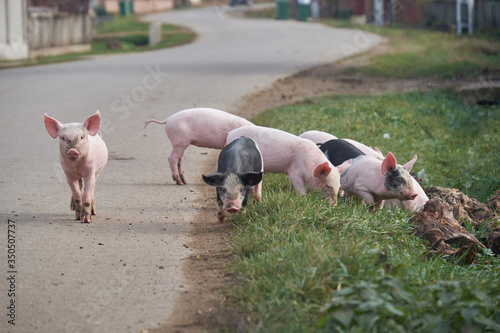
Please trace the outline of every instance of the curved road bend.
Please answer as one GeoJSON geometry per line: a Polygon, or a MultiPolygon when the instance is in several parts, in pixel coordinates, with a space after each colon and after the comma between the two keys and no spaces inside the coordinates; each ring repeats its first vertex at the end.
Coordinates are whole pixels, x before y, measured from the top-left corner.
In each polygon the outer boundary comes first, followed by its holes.
{"type": "Polygon", "coordinates": [[[181,273],[181,260],[189,255],[189,250],[183,246],[189,240],[189,223],[198,211],[193,201],[201,187],[201,160],[209,150],[191,147],[185,152],[184,165],[188,186],[176,186],[171,179],[167,159],[170,146],[162,128],[154,123],[142,132],[143,123],[152,117],[161,120],[179,110],[200,105],[230,110],[243,95],[265,88],[276,80],[306,68],[334,61],[356,51],[363,51],[379,42],[379,37],[355,31],[328,28],[316,23],[232,18],[225,15],[226,7],[175,11],[152,15],[145,19],[185,25],[195,30],[200,35],[194,43],[176,48],[141,53],[98,57],[80,61],[0,71],[0,151],[1,245],[2,253],[0,295],[0,332],[134,332],[166,324],[175,304],[174,300],[188,285],[181,273]],[[96,191],[97,215],[89,225],[75,222],[69,208],[70,192],[58,161],[58,143],[47,134],[43,124],[44,112],[63,122],[80,122],[99,109],[103,116],[102,132],[110,153],[110,159],[98,181],[96,191]],[[11,285],[7,278],[7,225],[9,219],[15,222],[15,326],[9,325],[7,315],[10,298],[6,291],[11,285]]]}

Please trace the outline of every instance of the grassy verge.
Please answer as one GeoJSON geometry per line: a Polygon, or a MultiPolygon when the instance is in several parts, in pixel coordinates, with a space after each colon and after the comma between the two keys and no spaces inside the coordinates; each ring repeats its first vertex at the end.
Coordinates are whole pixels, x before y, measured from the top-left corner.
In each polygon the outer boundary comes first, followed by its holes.
{"type": "Polygon", "coordinates": [[[337,20],[321,20],[324,24],[335,27],[356,28],[364,32],[371,32],[389,37],[394,52],[377,56],[372,58],[370,64],[361,68],[351,68],[347,72],[356,72],[371,76],[405,78],[423,77],[441,79],[474,77],[483,76],[487,79],[492,73],[500,71],[500,40],[492,35],[477,35],[471,36],[420,29],[390,28],[381,28],[371,25],[355,26],[345,21],[337,20]]]}
{"type": "Polygon", "coordinates": [[[251,18],[266,19],[275,19],[277,16],[276,11],[276,7],[268,7],[270,8],[266,8],[257,10],[253,10],[245,11],[244,13],[245,17],[251,18]]]}
{"type": "MultiPolygon", "coordinates": [[[[300,198],[292,192],[287,178],[282,175],[265,174],[262,204],[250,206],[246,214],[232,217],[235,227],[231,247],[237,257],[230,268],[240,282],[228,292],[229,300],[250,318],[248,332],[460,332],[494,332],[500,330],[500,260],[486,250],[480,253],[476,264],[464,268],[442,258],[430,258],[423,241],[412,234],[408,213],[398,210],[369,211],[359,199],[341,199],[337,208],[333,209],[314,192],[300,198]]],[[[500,139],[498,133],[500,122],[500,106],[468,106],[451,91],[441,91],[423,94],[416,92],[375,97],[329,96],[271,110],[260,115],[254,121],[261,125],[276,127],[297,134],[310,129],[318,129],[380,147],[384,152],[392,151],[405,163],[415,153],[420,154],[414,170],[426,169],[427,185],[455,187],[484,202],[500,187],[500,139]],[[390,140],[382,139],[384,133],[390,133],[390,140]]]]}
{"type": "Polygon", "coordinates": [[[392,151],[401,165],[410,160],[416,152],[419,158],[412,171],[425,173],[425,185],[436,185],[457,188],[466,194],[485,202],[500,188],[500,134],[500,109],[499,105],[485,106],[468,105],[452,91],[441,91],[425,93],[415,92],[377,97],[345,96],[327,96],[323,98],[311,99],[299,104],[287,106],[261,114],[255,121],[266,126],[275,127],[296,134],[312,129],[322,130],[342,138],[351,138],[380,149],[385,153],[392,151]],[[382,138],[387,133],[391,139],[382,138]]]}
{"type": "Polygon", "coordinates": [[[5,67],[32,65],[36,65],[77,60],[93,55],[110,54],[147,51],[176,46],[192,42],[196,36],[195,33],[185,28],[168,24],[162,24],[162,38],[161,42],[153,46],[149,46],[149,23],[140,22],[134,14],[126,17],[117,16],[112,20],[102,24],[98,27],[91,43],[91,51],[85,52],[65,54],[54,56],[48,56],[21,62],[1,61],[0,68],[5,67]],[[118,47],[114,49],[110,48],[110,43],[118,47]]]}

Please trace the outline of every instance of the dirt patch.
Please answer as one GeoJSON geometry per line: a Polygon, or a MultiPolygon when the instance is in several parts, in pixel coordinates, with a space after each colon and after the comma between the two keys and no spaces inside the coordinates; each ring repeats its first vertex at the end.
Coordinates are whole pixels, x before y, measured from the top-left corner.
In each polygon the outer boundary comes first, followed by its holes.
{"type": "MultiPolygon", "coordinates": [[[[178,306],[170,319],[171,325],[155,329],[148,330],[149,333],[192,333],[210,330],[216,331],[223,327],[232,332],[237,331],[243,326],[243,319],[236,315],[232,316],[228,310],[224,308],[226,300],[222,292],[230,283],[235,283],[235,279],[225,270],[226,265],[232,261],[233,255],[228,246],[233,226],[229,223],[219,223],[217,219],[216,200],[216,194],[213,188],[207,186],[200,190],[201,193],[196,200],[199,212],[193,222],[191,222],[190,243],[185,245],[193,250],[193,254],[184,261],[183,272],[190,282],[183,294],[177,301],[178,306]]],[[[203,167],[204,172],[212,172],[215,167],[219,151],[211,150],[205,161],[203,167]]]]}
{"type": "Polygon", "coordinates": [[[330,94],[370,95],[372,96],[395,92],[401,93],[413,90],[427,91],[453,84],[452,82],[438,81],[431,81],[427,79],[402,79],[367,77],[359,73],[351,74],[344,74],[345,70],[349,68],[358,68],[367,64],[372,57],[393,52],[393,48],[389,45],[388,38],[384,38],[378,46],[365,53],[347,58],[341,61],[304,70],[292,76],[278,80],[269,88],[244,97],[238,109],[242,115],[251,119],[264,110],[282,105],[295,103],[307,98],[317,97],[330,94]]]}
{"type": "MultiPolygon", "coordinates": [[[[229,284],[236,283],[236,279],[228,274],[224,267],[233,260],[233,255],[229,249],[228,244],[232,230],[231,223],[217,223],[215,190],[207,186],[198,198],[199,213],[191,227],[191,243],[187,245],[192,249],[194,254],[186,260],[183,268],[186,276],[191,280],[186,292],[178,299],[178,306],[171,319],[172,325],[148,332],[171,332],[188,333],[212,330],[242,331],[245,324],[245,317],[226,306],[224,290],[229,284]]],[[[319,97],[327,94],[378,95],[395,92],[401,93],[413,90],[427,91],[448,86],[457,86],[461,82],[449,81],[433,81],[426,79],[409,79],[411,80],[366,77],[361,74],[344,74],[345,69],[359,67],[368,63],[373,56],[392,52],[387,38],[381,44],[366,53],[348,58],[339,62],[325,65],[302,71],[294,75],[277,81],[267,89],[245,96],[239,104],[231,112],[249,119],[268,109],[301,101],[306,98],[319,97]]],[[[215,149],[209,153],[203,169],[207,172],[214,170],[218,153],[215,149]]]]}

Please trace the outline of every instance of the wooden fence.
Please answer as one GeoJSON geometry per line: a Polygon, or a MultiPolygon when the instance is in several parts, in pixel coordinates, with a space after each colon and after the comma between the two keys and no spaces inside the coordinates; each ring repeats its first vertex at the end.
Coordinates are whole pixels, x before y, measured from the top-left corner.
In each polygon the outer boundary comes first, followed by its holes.
{"type": "MultiPolygon", "coordinates": [[[[425,7],[426,25],[434,28],[447,30],[457,25],[456,16],[456,0],[439,0],[437,1],[427,2],[425,7]]],[[[500,29],[500,1],[484,0],[476,0],[474,6],[474,13],[473,17],[474,31],[494,31],[500,29]]],[[[467,16],[466,6],[461,6],[462,14],[462,18],[466,18],[467,16]]]]}
{"type": "Polygon", "coordinates": [[[69,46],[79,44],[90,44],[91,38],[92,24],[88,14],[74,14],[51,12],[48,10],[33,10],[31,7],[28,19],[28,43],[30,50],[53,47],[69,46]]]}

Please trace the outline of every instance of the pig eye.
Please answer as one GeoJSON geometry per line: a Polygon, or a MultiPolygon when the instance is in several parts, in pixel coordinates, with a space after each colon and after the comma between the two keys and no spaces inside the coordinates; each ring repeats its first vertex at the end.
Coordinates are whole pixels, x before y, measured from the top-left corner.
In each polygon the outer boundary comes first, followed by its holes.
{"type": "Polygon", "coordinates": [[[399,177],[395,179],[395,184],[397,185],[401,185],[405,183],[404,179],[400,177],[399,177]]]}
{"type": "Polygon", "coordinates": [[[84,135],[80,135],[82,136],[79,138],[83,140],[85,136],[84,135]]]}
{"type": "Polygon", "coordinates": [[[60,137],[62,141],[66,141],[66,137],[64,136],[62,136],[60,137]]]}

